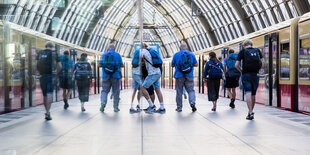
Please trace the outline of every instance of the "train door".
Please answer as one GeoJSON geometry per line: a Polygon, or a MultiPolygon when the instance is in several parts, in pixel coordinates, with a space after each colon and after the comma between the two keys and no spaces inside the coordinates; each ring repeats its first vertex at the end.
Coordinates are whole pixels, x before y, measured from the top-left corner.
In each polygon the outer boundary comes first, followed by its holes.
{"type": "Polygon", "coordinates": [[[23,59],[24,58],[22,75],[23,79],[22,89],[23,93],[23,102],[22,107],[25,108],[36,105],[35,99],[36,85],[36,59],[35,54],[36,56],[35,49],[32,47],[35,47],[35,39],[27,36],[23,35],[22,40],[21,51],[23,59]]]}
{"type": "Polygon", "coordinates": [[[264,65],[265,63],[264,68],[258,73],[261,79],[263,75],[265,79],[265,104],[268,105],[278,107],[280,106],[279,101],[279,73],[279,48],[278,50],[279,44],[278,33],[273,33],[265,36],[264,43],[264,65]]]}
{"type": "Polygon", "coordinates": [[[305,38],[300,40],[300,50],[298,58],[299,58],[299,72],[298,91],[298,110],[302,112],[310,112],[310,67],[310,38],[305,38]]]}

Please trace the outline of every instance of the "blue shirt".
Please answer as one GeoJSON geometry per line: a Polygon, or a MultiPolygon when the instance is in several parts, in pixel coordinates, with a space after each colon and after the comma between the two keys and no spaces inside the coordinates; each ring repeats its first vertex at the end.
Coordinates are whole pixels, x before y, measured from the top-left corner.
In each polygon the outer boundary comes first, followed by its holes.
{"type": "Polygon", "coordinates": [[[113,77],[111,78],[121,79],[121,77],[122,77],[120,68],[123,64],[122,58],[121,58],[120,54],[116,52],[113,50],[108,50],[107,52],[102,55],[100,60],[99,63],[99,64],[103,65],[103,57],[108,53],[113,53],[113,56],[114,62],[116,66],[117,67],[115,72],[113,74],[109,74],[104,71],[104,69],[102,69],[102,78],[106,78],[113,77]]]}
{"type": "Polygon", "coordinates": [[[192,60],[191,64],[194,66],[194,64],[198,63],[197,62],[195,55],[191,52],[187,51],[189,50],[183,49],[182,50],[176,53],[175,54],[173,57],[171,64],[175,66],[175,73],[174,77],[176,78],[187,77],[194,78],[194,68],[193,66],[193,68],[190,73],[184,74],[178,69],[178,64],[179,66],[178,62],[182,59],[182,52],[189,52],[189,54],[191,57],[191,62],[192,60]]]}
{"type": "Polygon", "coordinates": [[[61,55],[60,57],[60,61],[62,65],[62,69],[65,69],[69,71],[70,73],[71,71],[71,67],[73,67],[75,65],[73,61],[72,61],[68,55],[61,55]]]}

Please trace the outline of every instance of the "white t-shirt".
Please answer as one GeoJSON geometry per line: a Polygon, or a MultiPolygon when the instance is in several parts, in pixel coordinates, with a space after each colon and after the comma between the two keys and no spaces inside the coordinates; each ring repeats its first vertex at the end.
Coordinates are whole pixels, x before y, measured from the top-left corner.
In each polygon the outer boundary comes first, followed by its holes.
{"type": "Polygon", "coordinates": [[[145,59],[146,68],[148,72],[148,75],[161,74],[160,68],[156,68],[152,66],[153,65],[149,63],[153,63],[152,61],[152,57],[150,53],[147,49],[143,49],[142,52],[142,57],[143,57],[149,61],[146,61],[145,59]]]}

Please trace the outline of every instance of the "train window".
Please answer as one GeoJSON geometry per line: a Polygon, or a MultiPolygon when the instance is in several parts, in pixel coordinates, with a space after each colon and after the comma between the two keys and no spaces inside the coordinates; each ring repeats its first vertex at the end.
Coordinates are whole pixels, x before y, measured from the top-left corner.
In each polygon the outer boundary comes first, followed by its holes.
{"type": "Polygon", "coordinates": [[[310,38],[306,38],[301,40],[301,44],[299,56],[299,78],[302,80],[310,80],[310,38]]]}
{"type": "Polygon", "coordinates": [[[281,80],[289,80],[290,78],[290,48],[289,50],[290,46],[289,43],[282,43],[281,45],[280,62],[280,76],[281,80]]]}

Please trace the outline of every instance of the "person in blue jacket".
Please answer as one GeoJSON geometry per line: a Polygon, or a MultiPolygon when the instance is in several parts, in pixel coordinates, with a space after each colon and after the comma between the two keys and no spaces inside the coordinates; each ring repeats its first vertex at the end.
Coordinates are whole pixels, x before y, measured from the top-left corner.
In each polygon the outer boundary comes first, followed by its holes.
{"type": "Polygon", "coordinates": [[[213,105],[212,111],[216,111],[217,101],[219,97],[220,83],[220,81],[223,77],[223,70],[224,72],[223,64],[217,59],[216,54],[217,53],[211,52],[209,53],[210,59],[206,64],[204,70],[203,80],[207,82],[208,100],[211,101],[212,101],[213,105]]]}

